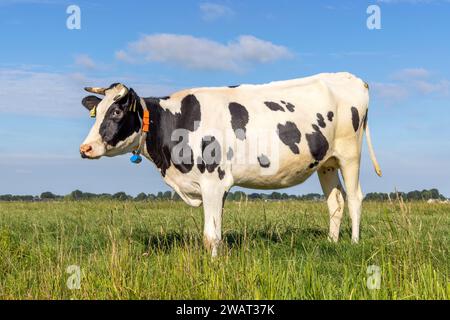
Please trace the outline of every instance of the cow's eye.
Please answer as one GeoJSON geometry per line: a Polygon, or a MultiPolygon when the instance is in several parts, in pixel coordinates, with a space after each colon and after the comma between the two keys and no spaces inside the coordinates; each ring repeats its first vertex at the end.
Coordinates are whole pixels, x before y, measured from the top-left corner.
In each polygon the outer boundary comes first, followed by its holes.
{"type": "Polygon", "coordinates": [[[113,112],[113,116],[116,118],[121,117],[122,115],[122,110],[118,109],[115,109],[113,112]]]}

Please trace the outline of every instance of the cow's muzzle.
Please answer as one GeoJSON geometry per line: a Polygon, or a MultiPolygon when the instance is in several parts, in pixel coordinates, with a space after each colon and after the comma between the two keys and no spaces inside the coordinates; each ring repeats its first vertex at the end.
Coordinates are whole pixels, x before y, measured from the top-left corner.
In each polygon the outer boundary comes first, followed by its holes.
{"type": "Polygon", "coordinates": [[[89,152],[93,151],[92,150],[92,146],[91,146],[87,144],[84,144],[80,146],[80,154],[83,159],[89,158],[89,152]]]}

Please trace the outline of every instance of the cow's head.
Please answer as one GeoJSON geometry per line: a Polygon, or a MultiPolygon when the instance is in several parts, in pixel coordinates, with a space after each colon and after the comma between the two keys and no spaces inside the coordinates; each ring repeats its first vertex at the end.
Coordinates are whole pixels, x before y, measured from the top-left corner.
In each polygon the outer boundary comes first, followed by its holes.
{"type": "Polygon", "coordinates": [[[103,156],[111,157],[131,152],[134,148],[138,147],[141,128],[143,110],[140,103],[140,99],[134,91],[121,84],[114,84],[107,88],[84,88],[88,92],[104,96],[103,100],[95,96],[89,96],[83,99],[82,104],[91,112],[91,116],[96,118],[95,123],[91,129],[88,136],[80,147],[80,153],[83,158],[93,159],[97,159],[103,156]]]}

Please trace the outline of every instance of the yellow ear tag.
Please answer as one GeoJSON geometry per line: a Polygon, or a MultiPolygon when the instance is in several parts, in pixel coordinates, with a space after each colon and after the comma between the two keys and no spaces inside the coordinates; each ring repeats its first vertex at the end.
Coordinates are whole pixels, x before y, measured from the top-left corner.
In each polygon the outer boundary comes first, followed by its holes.
{"type": "Polygon", "coordinates": [[[95,118],[96,116],[96,109],[97,107],[96,106],[94,107],[90,110],[90,116],[91,118],[95,118]]]}

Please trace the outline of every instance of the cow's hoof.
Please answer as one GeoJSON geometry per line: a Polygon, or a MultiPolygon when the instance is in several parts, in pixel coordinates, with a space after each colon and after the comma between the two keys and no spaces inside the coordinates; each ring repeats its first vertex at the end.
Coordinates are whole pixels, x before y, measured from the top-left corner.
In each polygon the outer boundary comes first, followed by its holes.
{"type": "Polygon", "coordinates": [[[219,254],[219,250],[221,245],[221,240],[211,239],[207,237],[204,237],[203,241],[206,250],[211,253],[212,258],[216,258],[219,254]]]}
{"type": "Polygon", "coordinates": [[[339,236],[331,235],[332,234],[328,235],[328,241],[331,243],[338,243],[339,239],[339,236]]]}

